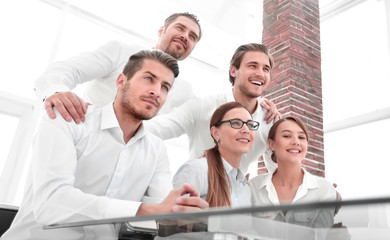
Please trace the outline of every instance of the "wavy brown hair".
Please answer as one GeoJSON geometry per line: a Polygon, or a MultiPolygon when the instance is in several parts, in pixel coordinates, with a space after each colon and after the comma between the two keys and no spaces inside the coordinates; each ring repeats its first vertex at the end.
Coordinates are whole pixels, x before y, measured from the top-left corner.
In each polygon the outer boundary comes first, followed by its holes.
{"type": "MultiPolygon", "coordinates": [[[[213,148],[209,149],[204,152],[203,157],[206,157],[208,165],[208,190],[206,200],[209,204],[210,207],[227,206],[231,206],[231,201],[230,197],[231,189],[231,183],[223,165],[223,163],[218,147],[218,142],[213,138],[216,144],[213,148]]],[[[218,123],[222,120],[226,113],[233,109],[238,108],[243,108],[250,112],[244,106],[237,102],[228,102],[218,107],[213,114],[210,121],[210,130],[213,126],[218,127],[219,125],[218,123]]]]}

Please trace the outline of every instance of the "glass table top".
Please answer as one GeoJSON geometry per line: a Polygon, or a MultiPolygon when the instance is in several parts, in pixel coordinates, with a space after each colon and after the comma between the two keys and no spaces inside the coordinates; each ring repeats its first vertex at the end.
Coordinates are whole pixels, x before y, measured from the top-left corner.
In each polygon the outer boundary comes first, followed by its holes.
{"type": "Polygon", "coordinates": [[[120,231],[119,235],[120,239],[248,239],[284,239],[288,240],[305,239],[327,240],[350,239],[371,239],[375,240],[390,239],[390,197],[379,198],[347,200],[332,202],[321,202],[298,204],[286,204],[275,206],[255,206],[244,208],[211,208],[205,211],[172,213],[97,220],[56,224],[47,226],[43,229],[51,229],[99,225],[106,224],[118,224],[120,231]]]}

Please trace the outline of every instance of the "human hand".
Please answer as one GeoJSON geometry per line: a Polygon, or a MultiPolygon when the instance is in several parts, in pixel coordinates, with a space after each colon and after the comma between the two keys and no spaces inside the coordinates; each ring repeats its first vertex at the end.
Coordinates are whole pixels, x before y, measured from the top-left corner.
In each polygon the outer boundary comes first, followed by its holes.
{"type": "Polygon", "coordinates": [[[175,191],[173,195],[176,196],[176,204],[172,207],[172,211],[176,212],[181,211],[192,211],[206,209],[209,207],[209,204],[204,200],[200,198],[200,195],[195,186],[188,184],[183,184],[182,188],[174,189],[171,193],[175,191]]]}
{"type": "Polygon", "coordinates": [[[73,119],[77,124],[85,121],[85,114],[87,110],[89,103],[87,103],[82,99],[75,94],[69,91],[65,92],[58,92],[52,95],[45,99],[44,103],[44,107],[49,117],[53,119],[57,117],[52,107],[56,107],[58,111],[65,120],[69,122],[73,119]]]}
{"type": "MultiPolygon", "coordinates": [[[[336,192],[336,200],[342,200],[341,194],[337,191],[336,192]]],[[[337,188],[337,184],[335,183],[333,183],[334,188],[337,188]]]]}
{"type": "Polygon", "coordinates": [[[201,199],[199,193],[193,185],[188,184],[184,184],[181,188],[171,190],[167,197],[159,204],[141,204],[136,215],[140,215],[155,214],[171,212],[186,211],[192,211],[204,209],[208,209],[208,204],[205,200],[201,199]]]}
{"type": "MultiPolygon", "coordinates": [[[[341,195],[337,190],[336,192],[336,201],[341,201],[342,199],[341,195]]],[[[339,211],[341,207],[341,206],[337,207],[336,207],[334,215],[336,215],[339,211]]],[[[334,188],[337,188],[337,184],[335,183],[333,183],[334,188]]]]}
{"type": "Polygon", "coordinates": [[[274,123],[280,119],[281,119],[282,116],[281,115],[278,111],[275,104],[269,100],[265,98],[262,98],[262,100],[260,103],[260,104],[264,109],[268,110],[268,112],[265,117],[266,122],[269,123],[273,122],[274,123]]]}

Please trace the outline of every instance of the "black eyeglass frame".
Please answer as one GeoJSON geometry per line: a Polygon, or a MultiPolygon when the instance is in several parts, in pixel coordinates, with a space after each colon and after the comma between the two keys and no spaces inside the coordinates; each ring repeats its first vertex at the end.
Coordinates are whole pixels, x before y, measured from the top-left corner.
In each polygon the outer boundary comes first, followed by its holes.
{"type": "Polygon", "coordinates": [[[215,125],[216,126],[218,126],[224,123],[230,122],[229,123],[230,127],[234,129],[240,129],[246,124],[249,130],[254,131],[258,130],[260,123],[256,121],[252,120],[244,121],[240,119],[236,118],[232,119],[217,122],[215,125]],[[232,122],[235,121],[241,122],[241,126],[237,128],[238,127],[233,127],[232,122]],[[257,124],[255,128],[249,127],[251,126],[247,124],[253,123],[257,124]]]}

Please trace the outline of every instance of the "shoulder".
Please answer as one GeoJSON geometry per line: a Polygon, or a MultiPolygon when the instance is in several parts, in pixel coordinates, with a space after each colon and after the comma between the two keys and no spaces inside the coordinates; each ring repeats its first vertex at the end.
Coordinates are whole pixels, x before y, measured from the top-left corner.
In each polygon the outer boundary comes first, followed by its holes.
{"type": "Polygon", "coordinates": [[[200,173],[204,172],[204,170],[208,171],[208,165],[207,160],[206,158],[203,158],[199,159],[194,159],[186,161],[179,169],[178,171],[181,169],[192,169],[192,172],[200,172],[200,173]]]}
{"type": "Polygon", "coordinates": [[[77,142],[81,138],[87,136],[92,130],[101,127],[96,124],[100,123],[101,113],[101,107],[89,106],[86,114],[85,115],[85,122],[79,123],[81,124],[76,124],[73,120],[68,122],[63,118],[56,108],[53,109],[57,117],[54,119],[52,119],[45,114],[44,113],[39,124],[39,131],[49,131],[53,134],[63,134],[73,141],[77,142]]]}
{"type": "Polygon", "coordinates": [[[332,187],[333,189],[333,186],[328,180],[323,177],[317,176],[305,170],[305,174],[307,174],[309,179],[309,181],[313,182],[317,184],[321,187],[332,187]]]}
{"type": "Polygon", "coordinates": [[[188,178],[206,176],[208,175],[208,165],[207,160],[206,158],[203,158],[199,159],[195,159],[186,161],[185,163],[180,166],[175,174],[174,179],[179,178],[188,178]]]}
{"type": "Polygon", "coordinates": [[[154,134],[148,130],[144,127],[145,134],[144,136],[146,144],[149,144],[155,147],[164,147],[165,149],[165,145],[164,142],[162,138],[154,134]]]}
{"type": "MultiPolygon", "coordinates": [[[[76,124],[73,120],[69,122],[68,122],[63,118],[59,112],[56,107],[53,108],[55,115],[56,113],[56,118],[54,119],[48,118],[50,117],[46,114],[43,114],[42,119],[53,123],[57,123],[63,125],[74,126],[82,126],[86,124],[76,124]]],[[[91,121],[97,116],[101,116],[101,107],[98,107],[94,105],[90,105],[89,107],[88,105],[87,113],[85,114],[85,118],[87,123],[91,121]]]]}
{"type": "Polygon", "coordinates": [[[175,174],[172,181],[174,186],[174,187],[178,187],[182,186],[183,183],[189,183],[194,185],[200,192],[204,192],[205,190],[205,186],[203,185],[207,185],[208,171],[207,159],[203,158],[201,159],[196,159],[190,160],[186,162],[180,167],[179,168],[175,174]]]}
{"type": "Polygon", "coordinates": [[[125,50],[130,51],[138,51],[145,48],[140,45],[134,44],[129,44],[116,40],[112,40],[103,45],[103,47],[108,48],[117,49],[121,49],[125,51],[125,50]]]}
{"type": "Polygon", "coordinates": [[[316,191],[318,195],[318,197],[322,199],[323,200],[335,200],[336,198],[336,191],[332,183],[331,183],[326,179],[322,177],[314,175],[306,171],[305,174],[307,174],[309,183],[307,184],[311,185],[316,186],[316,191]]]}
{"type": "Polygon", "coordinates": [[[265,185],[272,177],[272,173],[266,173],[257,176],[249,180],[249,185],[251,188],[252,189],[258,189],[265,185]]]}
{"type": "Polygon", "coordinates": [[[127,44],[120,41],[114,40],[108,42],[99,48],[97,51],[105,56],[115,62],[116,61],[122,63],[123,61],[123,63],[127,62],[130,56],[141,50],[146,48],[139,45],[133,44],[127,44]]]}

